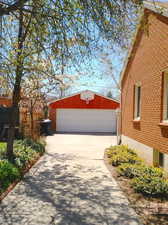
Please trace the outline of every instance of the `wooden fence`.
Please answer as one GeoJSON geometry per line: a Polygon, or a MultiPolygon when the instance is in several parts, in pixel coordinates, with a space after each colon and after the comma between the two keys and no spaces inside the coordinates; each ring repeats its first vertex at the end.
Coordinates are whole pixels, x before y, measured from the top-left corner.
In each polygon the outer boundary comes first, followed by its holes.
{"type": "MultiPolygon", "coordinates": [[[[43,103],[41,102],[37,102],[37,107],[36,105],[31,115],[29,108],[28,109],[29,104],[25,104],[28,106],[20,106],[19,110],[19,114],[20,122],[19,129],[22,134],[27,137],[31,137],[35,139],[39,138],[40,134],[40,122],[44,117],[43,107],[43,103]],[[32,115],[33,113],[33,117],[32,115]]],[[[12,101],[10,98],[4,97],[0,97],[0,105],[3,106],[8,107],[12,106],[12,101]]],[[[29,100],[27,99],[26,101],[28,102],[29,100]]]]}

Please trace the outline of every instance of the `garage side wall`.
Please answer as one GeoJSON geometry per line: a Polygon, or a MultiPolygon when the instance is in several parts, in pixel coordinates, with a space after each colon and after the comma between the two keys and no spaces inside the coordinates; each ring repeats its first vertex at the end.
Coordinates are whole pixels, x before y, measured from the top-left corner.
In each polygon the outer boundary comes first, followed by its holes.
{"type": "Polygon", "coordinates": [[[58,108],[65,109],[115,109],[119,108],[119,103],[109,99],[96,95],[95,96],[94,100],[90,101],[88,105],[86,102],[86,101],[80,99],[80,94],[74,96],[62,99],[58,101],[52,102],[49,106],[49,117],[52,122],[52,124],[51,126],[53,131],[57,130],[56,129],[56,111],[58,108]]]}

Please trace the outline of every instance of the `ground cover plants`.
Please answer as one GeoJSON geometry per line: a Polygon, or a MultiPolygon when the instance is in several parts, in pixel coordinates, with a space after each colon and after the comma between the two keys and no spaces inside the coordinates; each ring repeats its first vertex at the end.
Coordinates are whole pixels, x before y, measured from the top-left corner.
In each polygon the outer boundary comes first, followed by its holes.
{"type": "Polygon", "coordinates": [[[119,146],[113,146],[108,149],[107,148],[107,153],[108,159],[109,161],[112,165],[117,167],[117,171],[119,175],[124,176],[130,179],[130,183],[132,187],[135,191],[143,194],[144,195],[148,195],[156,197],[160,197],[160,198],[168,196],[168,178],[166,173],[161,168],[157,168],[152,166],[146,165],[144,161],[140,158],[138,156],[136,152],[128,147],[123,145],[119,146]]]}
{"type": "Polygon", "coordinates": [[[34,141],[30,139],[23,139],[21,140],[16,140],[14,143],[14,158],[13,162],[9,162],[9,161],[6,156],[6,143],[4,142],[0,142],[0,194],[1,194],[14,182],[20,179],[22,176],[27,167],[29,167],[34,162],[44,153],[45,149],[45,144],[40,142],[34,141]]]}
{"type": "Polygon", "coordinates": [[[146,164],[138,155],[135,150],[131,149],[127,146],[123,145],[117,146],[112,146],[105,151],[105,163],[112,175],[116,180],[128,199],[129,199],[130,203],[142,220],[143,224],[148,225],[154,225],[152,224],[162,225],[160,224],[168,225],[168,217],[167,213],[168,207],[168,173],[161,168],[154,167],[146,164]]]}

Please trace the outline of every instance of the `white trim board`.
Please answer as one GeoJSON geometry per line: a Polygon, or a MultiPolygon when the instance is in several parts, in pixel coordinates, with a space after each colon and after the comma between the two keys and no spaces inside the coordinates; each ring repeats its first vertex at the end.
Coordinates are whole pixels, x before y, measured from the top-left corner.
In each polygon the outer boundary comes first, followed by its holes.
{"type": "Polygon", "coordinates": [[[148,164],[152,165],[153,163],[153,148],[142,143],[138,141],[137,141],[134,139],[124,135],[122,135],[122,144],[127,145],[131,148],[136,150],[136,151],[141,158],[145,160],[148,164]]]}
{"type": "Polygon", "coordinates": [[[120,103],[118,100],[111,98],[105,96],[93,91],[86,89],[88,90],[86,90],[72,94],[72,95],[64,97],[64,98],[53,100],[47,103],[47,105],[50,105],[52,103],[63,100],[64,99],[66,99],[80,94],[86,91],[89,91],[100,97],[102,97],[109,100],[119,103],[120,103]]]}

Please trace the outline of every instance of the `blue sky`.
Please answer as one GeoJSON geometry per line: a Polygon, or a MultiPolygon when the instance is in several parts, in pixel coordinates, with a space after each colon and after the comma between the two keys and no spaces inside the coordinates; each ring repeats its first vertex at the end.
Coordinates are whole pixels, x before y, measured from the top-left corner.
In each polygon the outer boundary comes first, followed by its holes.
{"type": "MultiPolygon", "coordinates": [[[[86,60],[86,62],[80,65],[79,70],[81,74],[82,75],[79,75],[78,79],[74,81],[74,85],[68,90],[66,94],[68,95],[79,91],[88,89],[105,95],[110,91],[111,91],[115,98],[118,94],[118,90],[117,92],[116,86],[112,78],[111,73],[113,73],[119,82],[119,78],[121,70],[123,66],[124,57],[126,53],[126,52],[119,49],[114,52],[114,50],[109,50],[105,49],[105,50],[100,52],[95,56],[86,60]],[[103,61],[102,60],[102,55],[106,54],[107,53],[108,53],[108,57],[110,64],[103,61]],[[113,67],[112,71],[110,70],[109,65],[113,67]]],[[[75,71],[75,68],[71,68],[71,73],[78,74],[80,74],[79,73],[75,71]]]]}
{"type": "MultiPolygon", "coordinates": [[[[116,89],[116,85],[115,85],[111,76],[109,73],[109,72],[110,71],[106,72],[106,68],[107,64],[103,65],[103,62],[101,62],[99,57],[92,59],[92,67],[91,69],[84,65],[81,66],[81,68],[83,72],[84,75],[80,76],[79,81],[78,79],[75,83],[75,87],[71,89],[74,91],[74,92],[87,89],[92,90],[98,92],[102,94],[106,94],[108,91],[112,91],[113,94],[116,95],[118,94],[116,89]]],[[[110,55],[111,63],[112,67],[113,65],[113,71],[112,69],[111,73],[114,73],[118,81],[119,79],[119,75],[122,68],[123,62],[123,61],[120,56],[119,57],[117,53],[111,53],[110,55]]]]}
{"type": "MultiPolygon", "coordinates": [[[[99,53],[97,56],[92,58],[91,61],[89,58],[89,65],[86,63],[81,65],[79,69],[79,70],[83,72],[79,79],[75,81],[73,86],[67,93],[67,94],[71,94],[83,90],[87,89],[95,91],[100,93],[106,95],[108,91],[111,91],[115,97],[118,93],[115,87],[115,85],[112,78],[109,73],[107,75],[106,70],[107,65],[103,64],[100,59],[101,57],[99,53]]],[[[114,74],[118,81],[119,80],[121,69],[122,71],[124,60],[126,55],[126,51],[124,51],[120,50],[115,52],[112,50],[108,50],[109,57],[113,68],[114,69],[110,72],[114,74]]],[[[160,0],[160,2],[168,2],[168,0],[160,0]]],[[[105,49],[105,54],[107,51],[107,49],[105,49]]]]}

